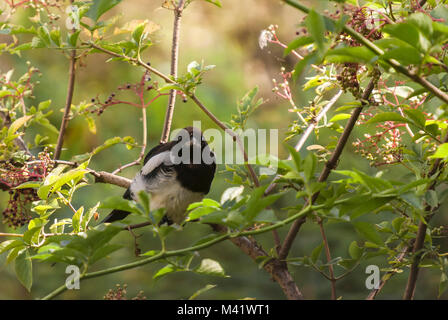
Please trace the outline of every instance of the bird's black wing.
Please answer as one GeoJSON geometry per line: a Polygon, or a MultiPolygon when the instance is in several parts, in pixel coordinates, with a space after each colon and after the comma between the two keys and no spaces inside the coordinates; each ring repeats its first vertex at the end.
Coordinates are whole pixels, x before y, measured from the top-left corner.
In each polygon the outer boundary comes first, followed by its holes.
{"type": "MultiPolygon", "coordinates": [[[[144,165],[153,157],[156,155],[168,150],[172,147],[172,143],[164,143],[156,146],[150,150],[147,154],[144,159],[144,165]]],[[[127,217],[130,213],[130,212],[122,210],[116,209],[115,209],[100,223],[103,223],[108,222],[108,223],[123,219],[127,217]]],[[[132,198],[130,188],[128,188],[125,192],[123,196],[123,198],[128,200],[132,200],[132,198]]]]}

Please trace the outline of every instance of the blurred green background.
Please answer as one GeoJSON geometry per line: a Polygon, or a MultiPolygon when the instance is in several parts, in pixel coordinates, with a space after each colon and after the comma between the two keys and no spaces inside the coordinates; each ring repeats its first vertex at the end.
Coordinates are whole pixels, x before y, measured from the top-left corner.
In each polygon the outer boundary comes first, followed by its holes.
{"type": "MultiPolygon", "coordinates": [[[[236,101],[252,88],[258,86],[260,90],[258,95],[267,101],[254,113],[247,126],[254,128],[279,128],[280,139],[284,139],[290,123],[296,116],[288,111],[289,104],[272,93],[272,78],[280,79],[280,68],[292,69],[296,61],[291,57],[283,57],[283,49],[272,44],[261,51],[258,42],[259,33],[271,24],[278,24],[278,37],[286,44],[294,39],[302,16],[295,10],[276,1],[264,0],[224,0],[221,9],[203,1],[196,0],[184,12],[181,31],[179,73],[184,73],[189,62],[195,60],[216,65],[215,69],[207,73],[197,93],[207,107],[223,121],[229,121],[231,114],[236,112],[236,101]]],[[[163,264],[158,263],[80,283],[82,289],[65,292],[60,299],[102,299],[108,290],[118,284],[128,284],[128,297],[133,297],[142,289],[147,299],[185,299],[207,284],[217,284],[215,288],[199,297],[207,299],[236,299],[248,297],[260,299],[284,299],[284,295],[277,284],[249,258],[243,254],[231,242],[224,242],[199,252],[199,257],[218,260],[230,278],[205,277],[190,273],[175,273],[156,281],[151,278],[163,264]]],[[[0,56],[0,69],[2,73],[14,67],[16,77],[25,72],[27,59],[43,73],[35,92],[35,100],[27,103],[36,105],[40,101],[51,99],[54,112],[51,122],[59,127],[66,96],[68,61],[60,52],[41,49],[23,53],[22,57],[4,55],[0,56]]],[[[62,159],[68,159],[73,155],[88,152],[109,138],[116,136],[133,136],[141,144],[141,110],[127,105],[116,105],[106,110],[97,120],[97,135],[90,133],[84,120],[80,118],[69,122],[62,159]]],[[[99,95],[104,100],[122,84],[139,82],[143,69],[120,62],[105,62],[109,58],[101,53],[81,60],[82,64],[77,71],[74,105],[99,95]]],[[[150,36],[154,45],[144,53],[144,59],[163,72],[168,73],[172,32],[172,12],[161,8],[162,1],[124,0],[103,18],[120,15],[120,25],[132,20],[150,20],[161,27],[150,36]]],[[[34,282],[32,294],[27,293],[15,277],[13,266],[5,264],[6,257],[4,253],[0,258],[0,299],[31,299],[41,297],[65,282],[64,266],[59,264],[54,267],[34,261],[34,282]]],[[[330,284],[318,273],[307,268],[291,266],[290,270],[307,299],[330,299],[330,284]]],[[[338,295],[346,299],[364,299],[370,291],[365,288],[365,269],[368,264],[377,264],[381,267],[387,266],[383,258],[361,264],[351,275],[338,282],[338,295]]],[[[118,145],[95,156],[89,166],[94,169],[112,171],[120,165],[134,160],[140,152],[138,148],[128,151],[124,145],[118,145]]],[[[348,255],[348,244],[359,238],[350,224],[331,224],[327,230],[333,257],[348,255]]],[[[102,184],[94,184],[79,191],[74,200],[75,207],[92,206],[106,197],[123,193],[119,187],[102,184]]],[[[175,112],[173,129],[192,125],[192,120],[201,120],[203,129],[216,127],[192,102],[182,103],[179,98],[175,112]]],[[[159,142],[167,100],[163,96],[148,108],[148,133],[149,149],[159,142]]],[[[302,229],[291,252],[291,257],[308,255],[321,241],[318,227],[309,221],[302,229]]],[[[134,260],[133,238],[124,231],[114,241],[126,246],[94,267],[96,269],[122,264],[134,260]]],[[[208,233],[210,227],[190,222],[184,230],[170,237],[169,248],[180,248],[192,243],[208,233]]],[[[422,270],[415,298],[437,298],[439,271],[422,270]]],[[[400,299],[404,289],[407,274],[399,274],[391,279],[378,298],[384,299],[400,299]]],[[[354,154],[349,144],[340,162],[340,168],[356,168],[374,173],[367,161],[354,154]]],[[[218,200],[225,189],[231,186],[225,179],[229,177],[220,165],[209,197],[218,200]]],[[[158,248],[158,241],[148,232],[142,229],[135,232],[143,235],[138,241],[143,252],[158,248]]],[[[313,95],[312,91],[302,92],[303,79],[292,87],[297,106],[304,106],[313,95]]],[[[272,247],[272,235],[268,234],[256,238],[267,248],[272,247]]],[[[29,11],[19,10],[15,15],[16,22],[27,22],[29,11]]],[[[291,194],[278,202],[277,208],[289,206],[295,197],[291,194]]],[[[131,178],[139,168],[133,167],[124,171],[122,175],[131,178]]],[[[8,194],[0,194],[0,210],[4,209],[8,194]]],[[[383,168],[387,174],[394,170],[394,177],[400,178],[400,170],[383,168]]],[[[322,131],[321,140],[328,142],[330,132],[322,131]]],[[[323,8],[327,1],[307,1],[323,8]]],[[[70,211],[60,211],[57,218],[71,215],[70,211]]],[[[287,158],[287,152],[280,146],[280,158],[287,158]]],[[[13,231],[0,224],[0,232],[13,231]]],[[[11,41],[10,37],[2,36],[0,41],[11,41]]],[[[287,229],[279,231],[282,239],[287,229]]],[[[353,136],[360,136],[356,130],[353,136]]],[[[313,144],[313,137],[308,143],[313,144]]]]}

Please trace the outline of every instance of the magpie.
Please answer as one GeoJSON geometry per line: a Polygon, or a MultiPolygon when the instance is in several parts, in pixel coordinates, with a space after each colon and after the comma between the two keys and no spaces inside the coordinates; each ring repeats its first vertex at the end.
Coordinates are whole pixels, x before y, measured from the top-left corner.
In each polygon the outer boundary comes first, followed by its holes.
{"type": "MultiPolygon", "coordinates": [[[[197,127],[186,127],[178,132],[172,141],[165,143],[161,143],[149,151],[144,160],[142,169],[136,175],[122,197],[129,200],[137,200],[138,194],[142,190],[150,194],[150,210],[165,208],[165,215],[160,223],[179,224],[185,219],[187,207],[192,203],[200,201],[209,192],[216,168],[215,156],[201,132],[197,127]]],[[[115,209],[101,222],[111,222],[123,219],[128,216],[131,212],[115,209]]]]}

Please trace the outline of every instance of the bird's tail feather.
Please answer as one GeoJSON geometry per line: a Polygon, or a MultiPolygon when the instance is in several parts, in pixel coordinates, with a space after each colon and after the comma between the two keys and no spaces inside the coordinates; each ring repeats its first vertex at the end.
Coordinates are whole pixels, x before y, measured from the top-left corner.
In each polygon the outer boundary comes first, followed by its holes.
{"type": "Polygon", "coordinates": [[[130,213],[130,212],[122,210],[115,209],[100,223],[104,223],[108,222],[108,223],[123,219],[127,217],[130,213]]]}

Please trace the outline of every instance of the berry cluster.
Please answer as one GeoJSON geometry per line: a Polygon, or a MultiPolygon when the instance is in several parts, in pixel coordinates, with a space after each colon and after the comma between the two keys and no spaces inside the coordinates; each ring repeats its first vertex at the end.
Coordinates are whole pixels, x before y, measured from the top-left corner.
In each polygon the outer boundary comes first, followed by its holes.
{"type": "Polygon", "coordinates": [[[360,67],[358,63],[344,63],[341,72],[336,76],[337,80],[340,84],[342,89],[346,92],[350,91],[355,98],[360,98],[361,95],[359,82],[358,79],[358,73],[360,67]]]}
{"type": "Polygon", "coordinates": [[[15,189],[18,186],[27,182],[42,181],[52,169],[52,165],[50,156],[47,152],[43,152],[38,155],[38,159],[33,159],[27,164],[23,165],[10,161],[6,161],[0,162],[0,188],[5,191],[8,191],[10,196],[6,207],[3,212],[3,223],[10,227],[15,228],[22,226],[28,222],[31,218],[29,211],[29,205],[34,201],[38,200],[36,189],[31,188],[15,189]]]}
{"type": "MultiPolygon", "coordinates": [[[[118,284],[117,284],[115,289],[110,289],[106,295],[104,297],[105,300],[128,300],[126,296],[127,292],[127,286],[125,283],[122,287],[118,284]]],[[[147,300],[147,298],[143,295],[143,291],[140,291],[137,295],[136,297],[132,298],[132,300],[147,300]]]]}
{"type": "MultiPolygon", "coordinates": [[[[373,17],[373,12],[370,8],[362,7],[358,7],[350,5],[345,5],[342,11],[336,10],[334,14],[330,14],[331,17],[335,19],[340,19],[341,14],[348,15],[350,18],[347,23],[350,26],[356,31],[364,36],[368,39],[374,41],[382,38],[382,34],[379,28],[383,26],[386,22],[383,22],[383,19],[377,19],[373,17]],[[377,25],[378,20],[381,24],[377,25]]],[[[361,70],[361,65],[357,63],[344,63],[341,71],[337,78],[338,81],[345,92],[350,91],[355,98],[360,98],[360,87],[358,77],[364,70],[361,70]]],[[[352,47],[361,45],[357,41],[345,33],[339,34],[338,39],[352,47]]]]}

